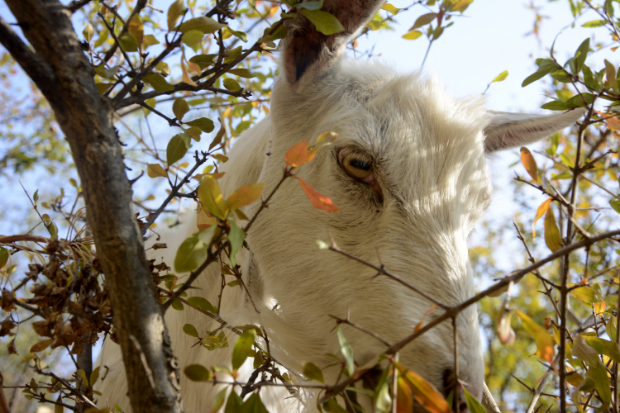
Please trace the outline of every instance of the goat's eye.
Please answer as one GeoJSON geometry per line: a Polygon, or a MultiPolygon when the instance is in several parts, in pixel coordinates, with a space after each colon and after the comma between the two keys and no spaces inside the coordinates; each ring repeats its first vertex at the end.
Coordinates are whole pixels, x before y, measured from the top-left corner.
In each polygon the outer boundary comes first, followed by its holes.
{"type": "Polygon", "coordinates": [[[366,182],[373,177],[373,173],[372,166],[369,159],[365,155],[346,149],[342,149],[339,154],[339,159],[340,163],[345,170],[347,174],[356,179],[366,182]]]}

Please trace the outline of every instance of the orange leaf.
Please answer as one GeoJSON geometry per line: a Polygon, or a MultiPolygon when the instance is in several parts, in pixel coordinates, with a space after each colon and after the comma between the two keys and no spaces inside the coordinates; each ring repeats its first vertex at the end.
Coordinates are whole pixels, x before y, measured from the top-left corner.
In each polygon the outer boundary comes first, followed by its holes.
{"type": "Polygon", "coordinates": [[[551,363],[553,363],[554,350],[553,347],[553,340],[549,333],[547,333],[546,329],[537,323],[530,317],[520,311],[515,310],[519,317],[526,331],[535,339],[537,346],[537,355],[544,361],[551,363]]]}
{"type": "Polygon", "coordinates": [[[427,315],[432,311],[438,307],[438,305],[434,305],[428,309],[423,315],[422,318],[419,323],[415,326],[413,331],[414,333],[420,329],[421,329],[424,323],[424,320],[427,315]]]}
{"type": "Polygon", "coordinates": [[[310,154],[308,151],[309,142],[305,140],[291,147],[285,156],[285,162],[289,165],[293,167],[299,167],[311,161],[314,157],[315,153],[310,154]]]}
{"type": "Polygon", "coordinates": [[[396,402],[397,406],[397,413],[410,413],[414,411],[413,406],[413,400],[411,387],[408,382],[408,381],[401,377],[398,377],[397,382],[397,398],[396,402]]]}
{"type": "Polygon", "coordinates": [[[209,227],[217,222],[216,218],[208,214],[200,204],[198,204],[197,217],[197,226],[200,231],[209,227]]]}
{"type": "Polygon", "coordinates": [[[242,186],[233,192],[228,198],[226,202],[226,208],[229,210],[235,210],[239,208],[250,204],[259,198],[265,183],[256,183],[242,186]]]}
{"type": "Polygon", "coordinates": [[[315,208],[321,209],[328,212],[334,212],[341,211],[339,207],[333,204],[333,203],[329,198],[322,195],[300,178],[298,177],[293,177],[298,180],[304,192],[315,208]]]}
{"type": "Polygon", "coordinates": [[[545,216],[544,225],[544,230],[545,242],[548,247],[553,253],[562,247],[562,239],[557,225],[554,216],[552,208],[549,208],[545,216]]]}
{"type": "Polygon", "coordinates": [[[408,383],[415,399],[421,405],[427,410],[432,413],[451,413],[451,409],[439,391],[429,382],[414,372],[407,370],[401,365],[395,362],[394,364],[398,369],[400,374],[408,383]]]}
{"type": "Polygon", "coordinates": [[[616,117],[612,117],[607,119],[606,118],[606,122],[609,128],[610,128],[614,131],[620,131],[620,120],[616,117]]]}
{"type": "Polygon", "coordinates": [[[535,182],[538,182],[539,178],[538,177],[538,173],[536,161],[530,151],[525,147],[521,147],[520,151],[521,153],[521,159],[524,166],[526,170],[535,182]]]}
{"type": "Polygon", "coordinates": [[[552,198],[549,198],[541,204],[538,208],[536,212],[536,215],[532,225],[532,232],[534,239],[536,236],[535,229],[534,227],[538,219],[540,219],[547,211],[552,200],[552,198]]]}

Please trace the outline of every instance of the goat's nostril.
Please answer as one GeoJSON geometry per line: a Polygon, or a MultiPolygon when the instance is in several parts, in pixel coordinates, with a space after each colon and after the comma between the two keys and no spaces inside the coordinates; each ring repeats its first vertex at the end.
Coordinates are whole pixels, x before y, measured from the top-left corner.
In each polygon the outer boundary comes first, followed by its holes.
{"type": "Polygon", "coordinates": [[[446,369],[443,373],[443,394],[447,397],[450,393],[454,391],[455,387],[456,379],[455,381],[455,376],[452,370],[448,369],[446,369]]]}
{"type": "Polygon", "coordinates": [[[459,412],[462,413],[467,413],[469,412],[468,407],[465,401],[462,401],[459,405],[459,412]]]}

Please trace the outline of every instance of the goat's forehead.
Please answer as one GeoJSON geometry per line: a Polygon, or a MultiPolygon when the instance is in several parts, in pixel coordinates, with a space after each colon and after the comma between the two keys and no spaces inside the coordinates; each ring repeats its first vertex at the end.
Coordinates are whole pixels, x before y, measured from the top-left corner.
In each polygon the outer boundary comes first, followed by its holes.
{"type": "Polygon", "coordinates": [[[389,72],[374,77],[365,72],[361,77],[354,74],[346,80],[347,86],[340,91],[336,109],[329,114],[326,121],[334,126],[339,126],[344,139],[351,140],[366,148],[379,158],[396,158],[441,155],[445,155],[449,152],[465,155],[483,156],[482,147],[482,130],[486,126],[487,118],[481,100],[463,100],[455,99],[445,92],[442,86],[432,79],[424,79],[417,75],[401,75],[389,72]]]}

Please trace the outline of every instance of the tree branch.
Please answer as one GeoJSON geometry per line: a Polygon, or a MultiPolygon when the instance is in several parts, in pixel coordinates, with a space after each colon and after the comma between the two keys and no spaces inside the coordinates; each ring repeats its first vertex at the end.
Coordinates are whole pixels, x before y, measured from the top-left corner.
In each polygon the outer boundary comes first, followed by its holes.
{"type": "Polygon", "coordinates": [[[5,20],[0,17],[0,42],[28,75],[37,85],[41,84],[46,88],[51,90],[56,83],[55,75],[47,63],[31,50],[5,20]]]}
{"type": "MultiPolygon", "coordinates": [[[[7,4],[23,30],[24,35],[54,75],[52,84],[49,76],[39,76],[40,71],[27,71],[46,97],[54,111],[58,123],[66,137],[81,181],[90,228],[97,248],[97,255],[104,272],[114,312],[114,322],[123,356],[132,409],[134,413],[180,413],[179,378],[160,306],[156,298],[155,288],[146,258],[141,235],[131,207],[131,187],[126,175],[122,152],[113,122],[113,112],[108,100],[100,95],[94,83],[94,71],[83,51],[73,27],[70,11],[57,0],[6,0],[7,4]],[[152,372],[154,388],[149,384],[148,371],[152,372]],[[134,343],[130,335],[134,337],[139,346],[134,343]],[[145,363],[140,359],[143,354],[145,363]]],[[[29,68],[34,58],[32,53],[26,53],[22,45],[8,42],[20,63],[29,68]]],[[[6,43],[6,38],[0,34],[1,42],[6,43]]]]}

